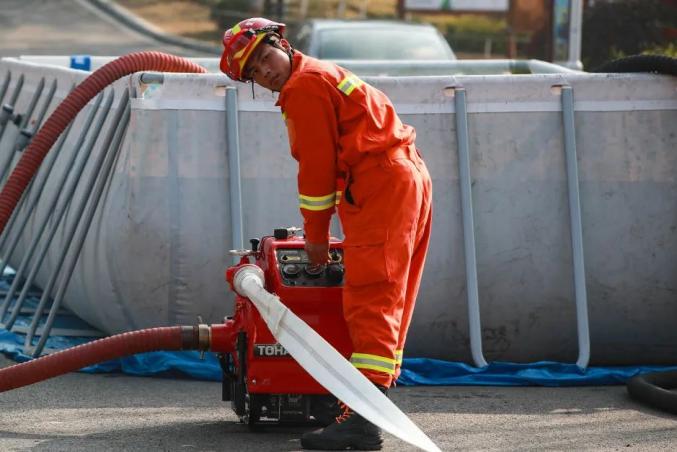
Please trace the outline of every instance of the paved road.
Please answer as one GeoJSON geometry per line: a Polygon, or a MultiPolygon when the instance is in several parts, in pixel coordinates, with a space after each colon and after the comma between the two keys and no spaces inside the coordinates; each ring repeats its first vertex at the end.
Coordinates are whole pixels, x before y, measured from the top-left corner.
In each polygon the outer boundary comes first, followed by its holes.
{"type": "Polygon", "coordinates": [[[25,55],[60,55],[83,54],[106,56],[114,56],[142,50],[159,50],[182,56],[203,56],[194,51],[190,51],[160,43],[127,28],[99,11],[84,0],[0,0],[0,57],[25,55]]]}
{"type": "MultiPolygon", "coordinates": [[[[24,388],[0,394],[0,451],[211,451],[295,451],[300,449],[301,428],[270,428],[255,434],[239,423],[226,402],[220,402],[220,383],[125,376],[118,374],[91,375],[74,373],[24,388]]],[[[623,386],[606,387],[558,388],[434,387],[394,388],[391,398],[444,450],[513,450],[526,451],[559,450],[656,451],[677,450],[677,417],[643,408],[629,399],[623,386]]],[[[414,450],[392,436],[386,438],[386,450],[403,451],[414,450]]],[[[0,368],[13,364],[0,355],[0,368]]]]}

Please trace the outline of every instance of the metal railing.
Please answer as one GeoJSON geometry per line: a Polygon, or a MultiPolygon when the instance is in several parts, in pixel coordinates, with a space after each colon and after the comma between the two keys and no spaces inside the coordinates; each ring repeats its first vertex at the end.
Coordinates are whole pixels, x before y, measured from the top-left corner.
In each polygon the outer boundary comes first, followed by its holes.
{"type": "Polygon", "coordinates": [[[470,172],[470,154],[468,134],[466,91],[463,87],[455,87],[454,92],[456,127],[456,134],[458,151],[460,184],[463,224],[464,248],[465,255],[466,283],[471,353],[476,366],[483,367],[487,365],[482,350],[482,343],[477,271],[476,253],[472,199],[472,186],[470,172]]]}
{"type": "MultiPolygon", "coordinates": [[[[238,104],[237,89],[234,87],[226,87],[226,130],[229,173],[230,203],[232,238],[232,249],[240,249],[244,248],[243,229],[242,190],[240,160],[239,129],[238,116],[238,104]]],[[[237,263],[238,258],[234,255],[234,263],[237,263]]]]}
{"type": "Polygon", "coordinates": [[[129,93],[126,89],[123,93],[100,151],[93,163],[92,171],[84,187],[84,192],[90,196],[83,196],[74,211],[75,220],[71,225],[66,235],[66,241],[67,245],[61,248],[56,266],[45,288],[25,341],[24,352],[32,350],[33,356],[39,356],[45,346],[46,342],[55,320],[56,314],[62,302],[86,237],[89,231],[92,219],[99,204],[104,187],[109,179],[125,133],[129,122],[130,111],[129,93]],[[49,313],[42,330],[38,344],[31,350],[33,337],[36,333],[39,321],[54,284],[60,275],[61,280],[51,306],[49,313]]]}
{"type": "Polygon", "coordinates": [[[69,206],[76,188],[84,170],[85,165],[100,133],[113,101],[114,93],[110,91],[103,108],[99,108],[103,95],[99,95],[96,105],[87,119],[78,143],[71,154],[67,165],[56,185],[57,189],[52,193],[52,197],[48,202],[49,207],[39,227],[38,232],[34,235],[27,251],[24,255],[13,282],[0,309],[0,316],[7,309],[24,277],[24,273],[28,269],[38,245],[42,242],[38,254],[23,283],[23,287],[14,305],[14,309],[5,325],[9,330],[13,327],[20,309],[25,301],[29,290],[33,284],[63,217],[69,206]],[[92,133],[86,146],[81,148],[88,133],[92,133]],[[90,127],[97,112],[99,113],[97,121],[90,127]],[[45,236],[44,234],[49,222],[51,226],[45,236]]]}
{"type": "MultiPolygon", "coordinates": [[[[81,323],[76,327],[55,327],[56,315],[72,315],[61,306],[92,220],[107,182],[110,178],[130,117],[130,97],[127,90],[122,94],[114,116],[110,114],[115,96],[114,90],[110,88],[107,95],[101,92],[86,115],[79,115],[61,135],[30,183],[0,239],[0,274],[4,272],[30,221],[35,233],[26,242],[20,262],[7,293],[0,293],[0,326],[12,331],[26,334],[24,352],[37,357],[44,351],[50,334],[76,336],[99,336],[103,334],[81,323]],[[51,251],[57,254],[57,263],[53,267],[47,283],[41,292],[36,292],[33,285],[40,269],[54,242],[57,231],[61,231],[63,240],[58,240],[59,248],[51,251]],[[68,145],[72,127],[77,120],[80,132],[73,145],[68,145]],[[31,315],[30,327],[17,322],[20,316],[31,315]],[[107,123],[108,130],[96,154],[97,141],[107,123]],[[41,297],[36,307],[26,300],[41,297]],[[32,342],[36,336],[40,336],[35,346],[32,342]],[[51,294],[56,285],[56,292],[52,301],[51,294]]],[[[57,86],[55,79],[45,91],[45,78],[40,79],[25,109],[18,113],[16,107],[24,86],[23,73],[12,86],[12,75],[9,70],[0,84],[0,103],[10,92],[0,117],[0,140],[12,124],[14,136],[6,136],[0,148],[0,176],[4,179],[10,173],[16,157],[29,143],[43,122],[54,99],[57,86]]]]}
{"type": "MultiPolygon", "coordinates": [[[[587,367],[590,359],[590,344],[582,228],[577,155],[576,148],[573,91],[572,86],[560,86],[561,94],[564,146],[566,165],[573,260],[575,299],[577,322],[579,355],[576,363],[578,367],[583,369],[587,367]]],[[[480,315],[480,303],[477,278],[477,268],[472,198],[472,183],[470,173],[470,153],[468,135],[468,119],[466,90],[461,86],[453,86],[454,93],[456,128],[463,223],[469,331],[471,354],[476,367],[485,367],[487,363],[482,353],[482,331],[480,315]]]]}

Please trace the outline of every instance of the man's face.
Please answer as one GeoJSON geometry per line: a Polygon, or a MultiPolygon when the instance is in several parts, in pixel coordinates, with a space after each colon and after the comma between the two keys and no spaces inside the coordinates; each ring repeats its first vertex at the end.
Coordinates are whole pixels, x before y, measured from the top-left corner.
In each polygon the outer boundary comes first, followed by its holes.
{"type": "Polygon", "coordinates": [[[289,57],[286,52],[275,46],[265,43],[261,43],[257,47],[247,62],[243,75],[247,78],[252,79],[261,86],[268,89],[279,92],[290,76],[291,72],[291,63],[289,57]]]}

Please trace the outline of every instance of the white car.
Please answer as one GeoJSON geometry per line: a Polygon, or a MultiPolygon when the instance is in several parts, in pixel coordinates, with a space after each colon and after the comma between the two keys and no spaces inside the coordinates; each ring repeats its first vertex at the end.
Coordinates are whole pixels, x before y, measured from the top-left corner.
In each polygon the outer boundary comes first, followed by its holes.
{"type": "Polygon", "coordinates": [[[297,34],[291,37],[292,45],[307,55],[322,59],[337,60],[456,60],[454,53],[444,37],[431,25],[392,21],[364,20],[358,21],[314,19],[302,25],[297,34]]]}

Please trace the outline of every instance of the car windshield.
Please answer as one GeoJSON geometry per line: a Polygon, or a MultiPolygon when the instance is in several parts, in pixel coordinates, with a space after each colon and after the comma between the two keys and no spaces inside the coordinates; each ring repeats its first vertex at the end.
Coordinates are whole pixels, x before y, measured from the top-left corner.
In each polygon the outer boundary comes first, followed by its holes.
{"type": "Polygon", "coordinates": [[[344,59],[365,60],[445,60],[452,59],[453,55],[448,46],[437,33],[431,30],[403,30],[395,28],[375,28],[368,29],[350,28],[348,29],[333,29],[321,30],[319,34],[319,46],[318,57],[322,59],[329,59],[340,60],[344,59]]]}

